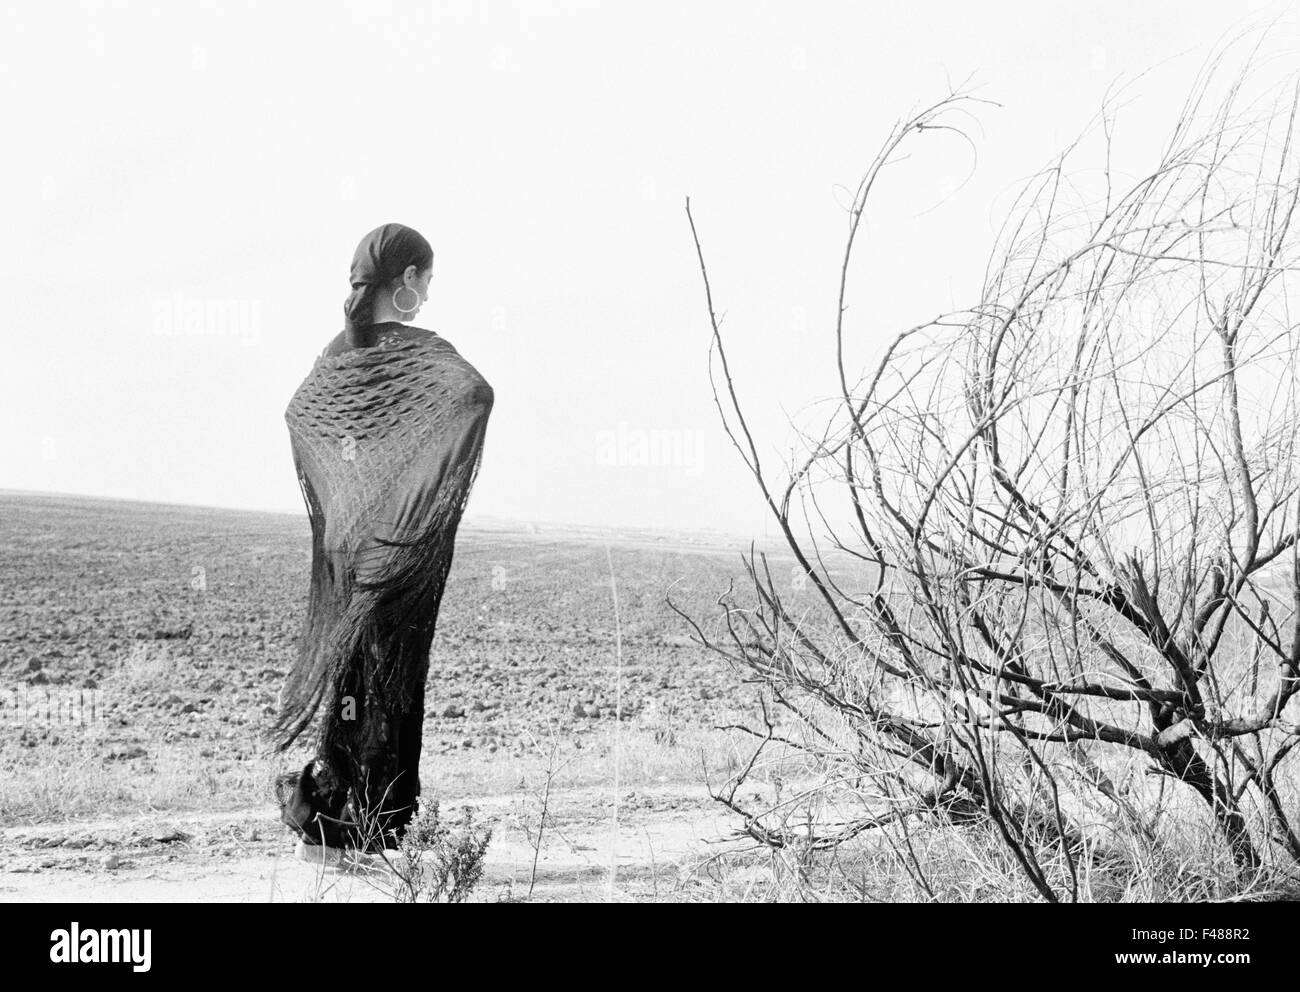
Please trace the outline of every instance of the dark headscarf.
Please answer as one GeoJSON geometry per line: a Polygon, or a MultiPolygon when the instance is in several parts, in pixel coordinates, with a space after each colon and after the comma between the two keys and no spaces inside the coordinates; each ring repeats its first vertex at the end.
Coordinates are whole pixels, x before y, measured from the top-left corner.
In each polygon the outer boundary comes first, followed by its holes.
{"type": "Polygon", "coordinates": [[[344,306],[346,329],[354,331],[372,323],[373,308],[377,291],[400,276],[408,266],[415,265],[419,271],[427,268],[433,261],[433,251],[427,240],[414,229],[398,223],[389,223],[372,230],[359,243],[352,259],[350,282],[353,289],[344,306]]]}

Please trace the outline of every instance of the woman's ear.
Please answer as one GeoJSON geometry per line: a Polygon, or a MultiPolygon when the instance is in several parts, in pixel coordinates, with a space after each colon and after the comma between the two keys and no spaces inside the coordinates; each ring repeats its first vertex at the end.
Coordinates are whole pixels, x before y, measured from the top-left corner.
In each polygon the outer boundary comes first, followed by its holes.
{"type": "Polygon", "coordinates": [[[413,264],[407,266],[403,274],[403,284],[413,289],[418,280],[419,270],[417,266],[413,264]]]}

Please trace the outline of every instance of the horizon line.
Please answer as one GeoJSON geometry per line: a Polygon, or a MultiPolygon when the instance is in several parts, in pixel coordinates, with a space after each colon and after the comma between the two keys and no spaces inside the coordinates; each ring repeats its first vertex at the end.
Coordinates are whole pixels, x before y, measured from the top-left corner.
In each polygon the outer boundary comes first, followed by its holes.
{"type": "MultiPolygon", "coordinates": [[[[707,527],[665,527],[648,524],[595,524],[566,521],[520,518],[487,513],[475,514],[467,510],[461,521],[472,526],[475,520],[526,527],[567,528],[613,533],[622,530],[635,530],[682,535],[696,534],[705,536],[733,538],[746,541],[770,540],[781,541],[780,535],[752,534],[707,527]]],[[[306,508],[298,510],[261,508],[107,495],[94,493],[23,489],[0,487],[0,497],[13,496],[37,496],[99,500],[157,506],[306,517],[306,508]]]]}

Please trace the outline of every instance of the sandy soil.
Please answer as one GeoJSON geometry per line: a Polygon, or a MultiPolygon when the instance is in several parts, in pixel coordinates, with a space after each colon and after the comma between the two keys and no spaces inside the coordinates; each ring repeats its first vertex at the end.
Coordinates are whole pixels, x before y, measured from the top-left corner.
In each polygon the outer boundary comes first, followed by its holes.
{"type": "MultiPolygon", "coordinates": [[[[0,831],[5,860],[0,872],[0,900],[46,902],[204,901],[225,902],[392,902],[398,882],[380,861],[338,869],[305,863],[297,858],[287,832],[262,808],[182,815],[149,814],[57,824],[31,824],[0,831]]],[[[621,797],[615,819],[612,798],[604,789],[574,790],[557,799],[557,809],[534,862],[534,849],[511,810],[536,798],[529,794],[487,796],[468,804],[494,829],[485,874],[474,898],[535,901],[688,899],[702,865],[711,855],[734,846],[734,827],[703,790],[672,786],[627,793],[621,797]]]]}

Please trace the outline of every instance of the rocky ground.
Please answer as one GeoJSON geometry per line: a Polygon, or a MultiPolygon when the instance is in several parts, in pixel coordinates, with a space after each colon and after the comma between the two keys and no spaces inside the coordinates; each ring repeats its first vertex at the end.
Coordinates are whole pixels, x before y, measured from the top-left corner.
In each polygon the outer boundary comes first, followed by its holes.
{"type": "MultiPolygon", "coordinates": [[[[0,494],[0,768],[0,898],[294,899],[383,897],[370,879],[347,876],[321,888],[318,871],[295,861],[269,792],[273,775],[308,759],[306,749],[272,756],[261,736],[293,656],[304,604],[310,549],[306,519],[292,516],[24,494],[0,494]]],[[[741,674],[693,640],[691,626],[668,607],[668,596],[715,637],[721,624],[717,598],[732,579],[743,590],[742,541],[711,537],[470,522],[462,529],[431,660],[422,780],[444,803],[476,808],[495,829],[482,896],[517,898],[531,885],[533,898],[682,896],[681,864],[735,827],[706,796],[703,770],[735,761],[734,745],[715,729],[749,706],[741,674]],[[553,829],[539,847],[534,841],[539,823],[553,829]]],[[[773,570],[790,568],[778,553],[773,570]]]]}

